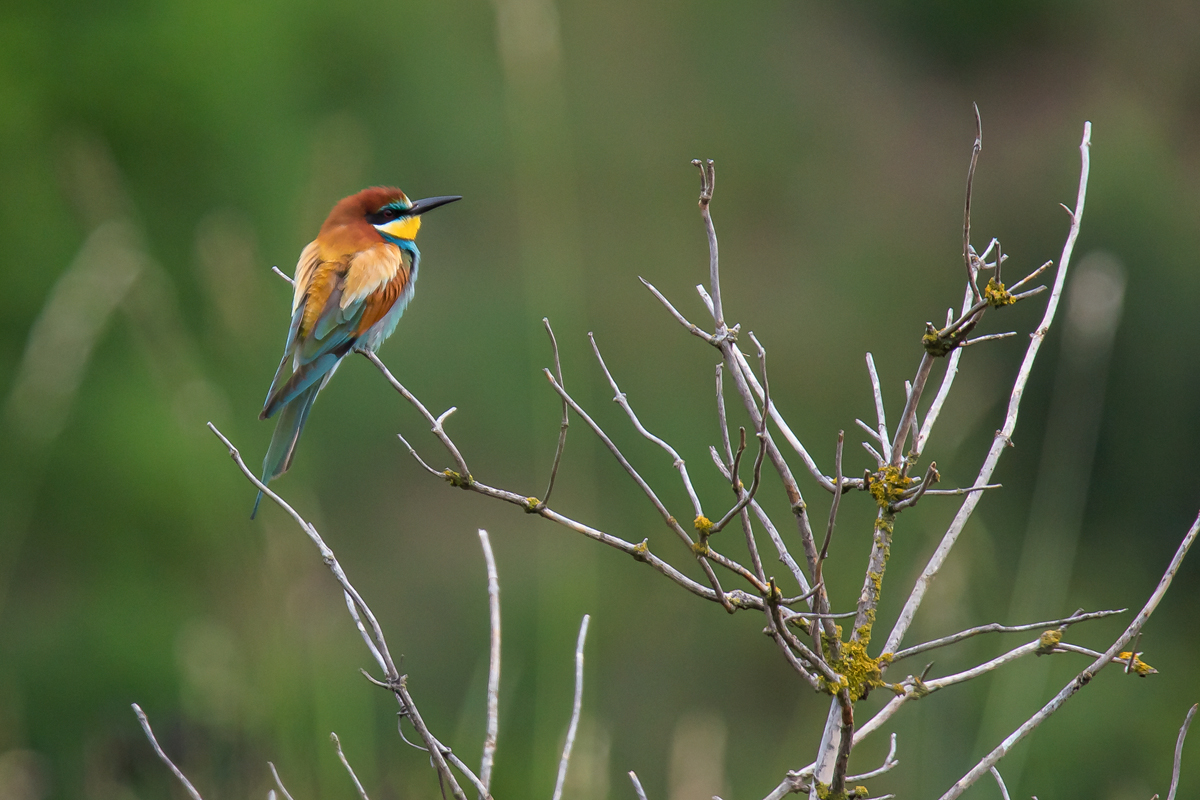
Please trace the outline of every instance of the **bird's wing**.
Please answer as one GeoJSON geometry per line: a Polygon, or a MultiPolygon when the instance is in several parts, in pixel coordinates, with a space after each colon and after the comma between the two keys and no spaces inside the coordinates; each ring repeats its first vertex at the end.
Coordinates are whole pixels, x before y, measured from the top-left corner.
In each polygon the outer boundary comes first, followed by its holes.
{"type": "Polygon", "coordinates": [[[395,245],[381,243],[350,256],[345,261],[323,261],[318,254],[306,262],[303,254],[297,269],[296,298],[287,349],[274,380],[261,416],[268,417],[328,374],[368,328],[384,316],[400,295],[408,281],[408,273],[399,249],[395,245]],[[291,374],[287,376],[285,366],[290,357],[292,364],[291,374]]]}

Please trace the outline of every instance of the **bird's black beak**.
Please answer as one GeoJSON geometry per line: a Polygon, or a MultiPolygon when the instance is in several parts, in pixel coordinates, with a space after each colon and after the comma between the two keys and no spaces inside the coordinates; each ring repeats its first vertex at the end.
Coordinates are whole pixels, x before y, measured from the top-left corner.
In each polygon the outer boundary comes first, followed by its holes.
{"type": "Polygon", "coordinates": [[[462,199],[462,196],[438,196],[415,201],[407,212],[408,215],[420,215],[433,209],[462,199]]]}

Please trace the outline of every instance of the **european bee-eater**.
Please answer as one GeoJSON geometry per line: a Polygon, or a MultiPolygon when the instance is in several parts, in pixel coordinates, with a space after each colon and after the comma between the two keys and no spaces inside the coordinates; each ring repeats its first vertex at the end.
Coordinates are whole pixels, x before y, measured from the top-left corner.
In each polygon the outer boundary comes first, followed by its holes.
{"type": "MultiPolygon", "coordinates": [[[[395,328],[413,294],[421,255],[415,243],[423,212],[459,200],[460,196],[439,196],[411,202],[400,189],[389,187],[372,187],[338,201],[323,224],[316,239],[303,249],[295,271],[292,314],[284,352],[259,418],[263,420],[281,412],[263,464],[264,484],[289,469],[299,436],[318,393],[331,378],[343,358],[354,350],[374,352],[395,328]]],[[[259,492],[251,517],[256,513],[263,494],[259,492]]]]}

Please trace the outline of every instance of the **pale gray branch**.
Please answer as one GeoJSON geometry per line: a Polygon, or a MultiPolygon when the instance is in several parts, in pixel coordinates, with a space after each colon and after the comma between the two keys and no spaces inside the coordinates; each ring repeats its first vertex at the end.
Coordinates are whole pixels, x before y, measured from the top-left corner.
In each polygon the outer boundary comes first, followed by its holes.
{"type": "Polygon", "coordinates": [[[1097,659],[1059,691],[1057,695],[1004,740],[946,792],[940,800],[953,800],[958,797],[1010,751],[1013,746],[1024,738],[1076,693],[1085,686],[1134,638],[1157,607],[1170,585],[1178,569],[1200,530],[1200,516],[1198,516],[1180,544],[1171,562],[1144,607],[1126,629],[1101,657],[1097,659]]]}
{"type": "MultiPolygon", "coordinates": [[[[606,364],[600,352],[593,333],[589,332],[588,337],[595,355],[614,394],[613,400],[624,410],[637,431],[644,437],[659,446],[671,456],[674,466],[679,472],[687,494],[692,503],[696,517],[703,516],[702,506],[690,479],[684,460],[673,447],[664,440],[648,431],[640,421],[629,402],[625,393],[621,391],[606,364]]],[[[564,404],[568,403],[564,396],[564,404]]]]}
{"type": "MultiPolygon", "coordinates": [[[[882,447],[883,462],[887,463],[891,457],[891,453],[881,384],[872,355],[869,351],[865,356],[871,382],[877,415],[877,429],[875,434],[882,447]]],[[[862,426],[868,429],[866,425],[862,426]]]]}
{"type": "Polygon", "coordinates": [[[590,617],[586,613],[582,619],[577,640],[577,645],[575,653],[575,692],[572,714],[558,770],[553,800],[561,800],[562,792],[581,713],[583,694],[584,660],[584,648],[590,617]]]}
{"type": "Polygon", "coordinates": [[[1178,735],[1174,755],[1172,778],[1167,800],[1175,800],[1177,790],[1181,772],[1182,749],[1191,723],[1200,705],[1194,704],[1187,713],[1178,735]]]}
{"type": "Polygon", "coordinates": [[[1009,626],[998,623],[991,623],[971,628],[952,635],[933,640],[896,652],[889,660],[893,664],[903,659],[931,650],[956,643],[983,633],[1010,633],[1044,629],[1102,618],[1122,613],[1129,609],[1119,609],[1075,614],[1065,618],[1040,622],[1009,626]]]}
{"type": "Polygon", "coordinates": [[[369,797],[353,769],[349,763],[341,747],[340,741],[335,732],[331,732],[330,738],[335,747],[338,757],[351,778],[362,800],[369,800],[369,797]]]}
{"type": "Polygon", "coordinates": [[[157,741],[146,715],[137,703],[133,703],[132,707],[142,727],[147,738],[158,756],[168,767],[181,783],[192,800],[203,800],[199,793],[183,773],[171,760],[165,753],[157,741]]]}
{"type": "Polygon", "coordinates": [[[647,800],[647,797],[639,779],[634,771],[629,771],[628,773],[638,798],[638,800],[647,800]]]}
{"type": "MultiPolygon", "coordinates": [[[[1003,452],[1011,442],[1025,387],[1042,343],[1053,321],[1062,292],[1075,242],[1078,236],[1086,197],[1088,176],[1091,124],[1087,122],[1080,147],[1081,157],[1080,179],[1075,210],[1072,214],[1070,228],[1064,245],[1055,280],[1042,320],[1033,334],[1014,383],[1003,427],[998,431],[974,485],[984,485],[988,483],[1003,452]]],[[[938,547],[914,586],[884,646],[885,653],[897,650],[926,593],[978,503],[983,493],[975,492],[968,494],[938,547]]]]}
{"type": "Polygon", "coordinates": [[[283,784],[276,768],[272,762],[268,761],[268,765],[275,781],[276,785],[286,800],[294,800],[283,784]]]}
{"type": "Polygon", "coordinates": [[[487,531],[479,528],[479,535],[486,565],[489,609],[490,644],[487,695],[487,722],[479,778],[485,790],[479,800],[485,800],[490,784],[495,751],[497,746],[499,689],[501,670],[501,637],[500,590],[497,567],[487,531]]]}

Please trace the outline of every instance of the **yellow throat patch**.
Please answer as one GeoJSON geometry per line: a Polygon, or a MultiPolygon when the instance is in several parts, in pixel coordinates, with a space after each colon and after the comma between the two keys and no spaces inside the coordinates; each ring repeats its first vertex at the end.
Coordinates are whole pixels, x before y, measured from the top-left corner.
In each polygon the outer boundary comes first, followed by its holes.
{"type": "Polygon", "coordinates": [[[374,226],[382,233],[398,239],[411,240],[415,238],[420,227],[421,221],[419,216],[406,216],[392,221],[386,224],[374,226]]]}

